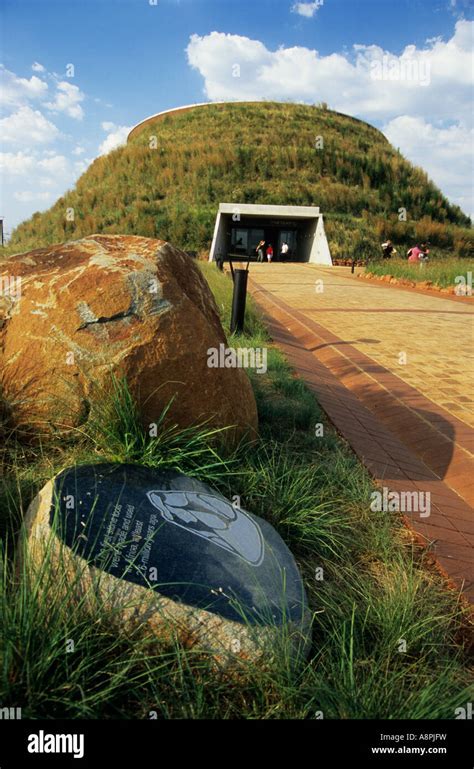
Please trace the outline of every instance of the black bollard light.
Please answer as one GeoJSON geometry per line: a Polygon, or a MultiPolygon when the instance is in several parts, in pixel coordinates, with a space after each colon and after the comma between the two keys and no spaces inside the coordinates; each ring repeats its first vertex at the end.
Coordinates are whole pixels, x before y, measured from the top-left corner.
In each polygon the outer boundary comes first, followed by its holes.
{"type": "Polygon", "coordinates": [[[234,283],[233,292],[231,323],[230,327],[231,333],[237,332],[241,333],[244,329],[244,324],[248,276],[248,269],[233,269],[233,279],[234,283]]]}

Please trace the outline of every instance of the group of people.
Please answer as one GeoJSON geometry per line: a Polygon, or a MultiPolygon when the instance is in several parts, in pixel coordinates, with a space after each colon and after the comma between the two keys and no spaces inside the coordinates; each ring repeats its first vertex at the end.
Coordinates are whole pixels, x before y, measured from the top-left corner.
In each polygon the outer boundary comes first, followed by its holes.
{"type": "MultiPolygon", "coordinates": [[[[257,261],[263,263],[266,255],[267,262],[271,263],[274,257],[274,253],[273,248],[271,242],[266,246],[266,240],[261,240],[258,244],[255,250],[257,255],[257,261]]],[[[285,261],[289,251],[288,243],[283,242],[281,246],[280,253],[280,260],[285,261]]]]}
{"type": "MultiPolygon", "coordinates": [[[[417,244],[408,250],[407,255],[408,262],[422,262],[428,259],[429,249],[429,243],[423,241],[421,244],[417,244]]],[[[398,253],[390,240],[388,240],[381,244],[384,259],[389,259],[394,255],[398,253]]]]}

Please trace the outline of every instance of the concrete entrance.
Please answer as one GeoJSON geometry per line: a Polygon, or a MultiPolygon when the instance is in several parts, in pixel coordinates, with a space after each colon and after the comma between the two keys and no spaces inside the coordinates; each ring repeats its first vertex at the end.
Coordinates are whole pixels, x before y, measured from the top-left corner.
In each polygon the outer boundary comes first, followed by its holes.
{"type": "Polygon", "coordinates": [[[318,206],[287,206],[221,203],[217,215],[209,261],[221,258],[225,260],[229,257],[256,260],[256,246],[262,240],[273,247],[275,261],[278,260],[283,242],[288,245],[288,253],[285,261],[306,262],[331,266],[332,262],[330,251],[324,228],[323,217],[318,206]]]}

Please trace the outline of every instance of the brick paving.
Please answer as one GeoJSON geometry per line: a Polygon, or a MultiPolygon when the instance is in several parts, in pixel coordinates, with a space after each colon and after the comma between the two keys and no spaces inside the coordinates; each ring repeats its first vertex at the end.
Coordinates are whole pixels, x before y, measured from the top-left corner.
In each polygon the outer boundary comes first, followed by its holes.
{"type": "Polygon", "coordinates": [[[453,587],[462,590],[468,602],[474,603],[474,424],[472,388],[474,378],[473,335],[473,308],[466,302],[461,305],[446,297],[430,296],[393,287],[370,285],[338,271],[307,265],[252,265],[250,289],[266,315],[273,339],[314,392],[329,418],[363,462],[378,484],[399,492],[431,492],[431,513],[426,518],[417,513],[405,513],[405,520],[421,542],[433,553],[438,566],[453,587]],[[400,352],[405,353],[407,363],[399,364],[400,352]]]}

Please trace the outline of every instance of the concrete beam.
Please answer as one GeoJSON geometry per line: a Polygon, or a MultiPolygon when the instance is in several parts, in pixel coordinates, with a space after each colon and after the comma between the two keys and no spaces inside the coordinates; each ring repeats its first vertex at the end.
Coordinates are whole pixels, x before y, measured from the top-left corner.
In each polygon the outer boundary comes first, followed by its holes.
{"type": "Polygon", "coordinates": [[[320,208],[316,206],[296,206],[274,205],[246,204],[236,203],[221,203],[219,206],[219,213],[224,214],[239,214],[247,216],[266,217],[276,217],[298,219],[314,218],[320,216],[320,208]]]}

